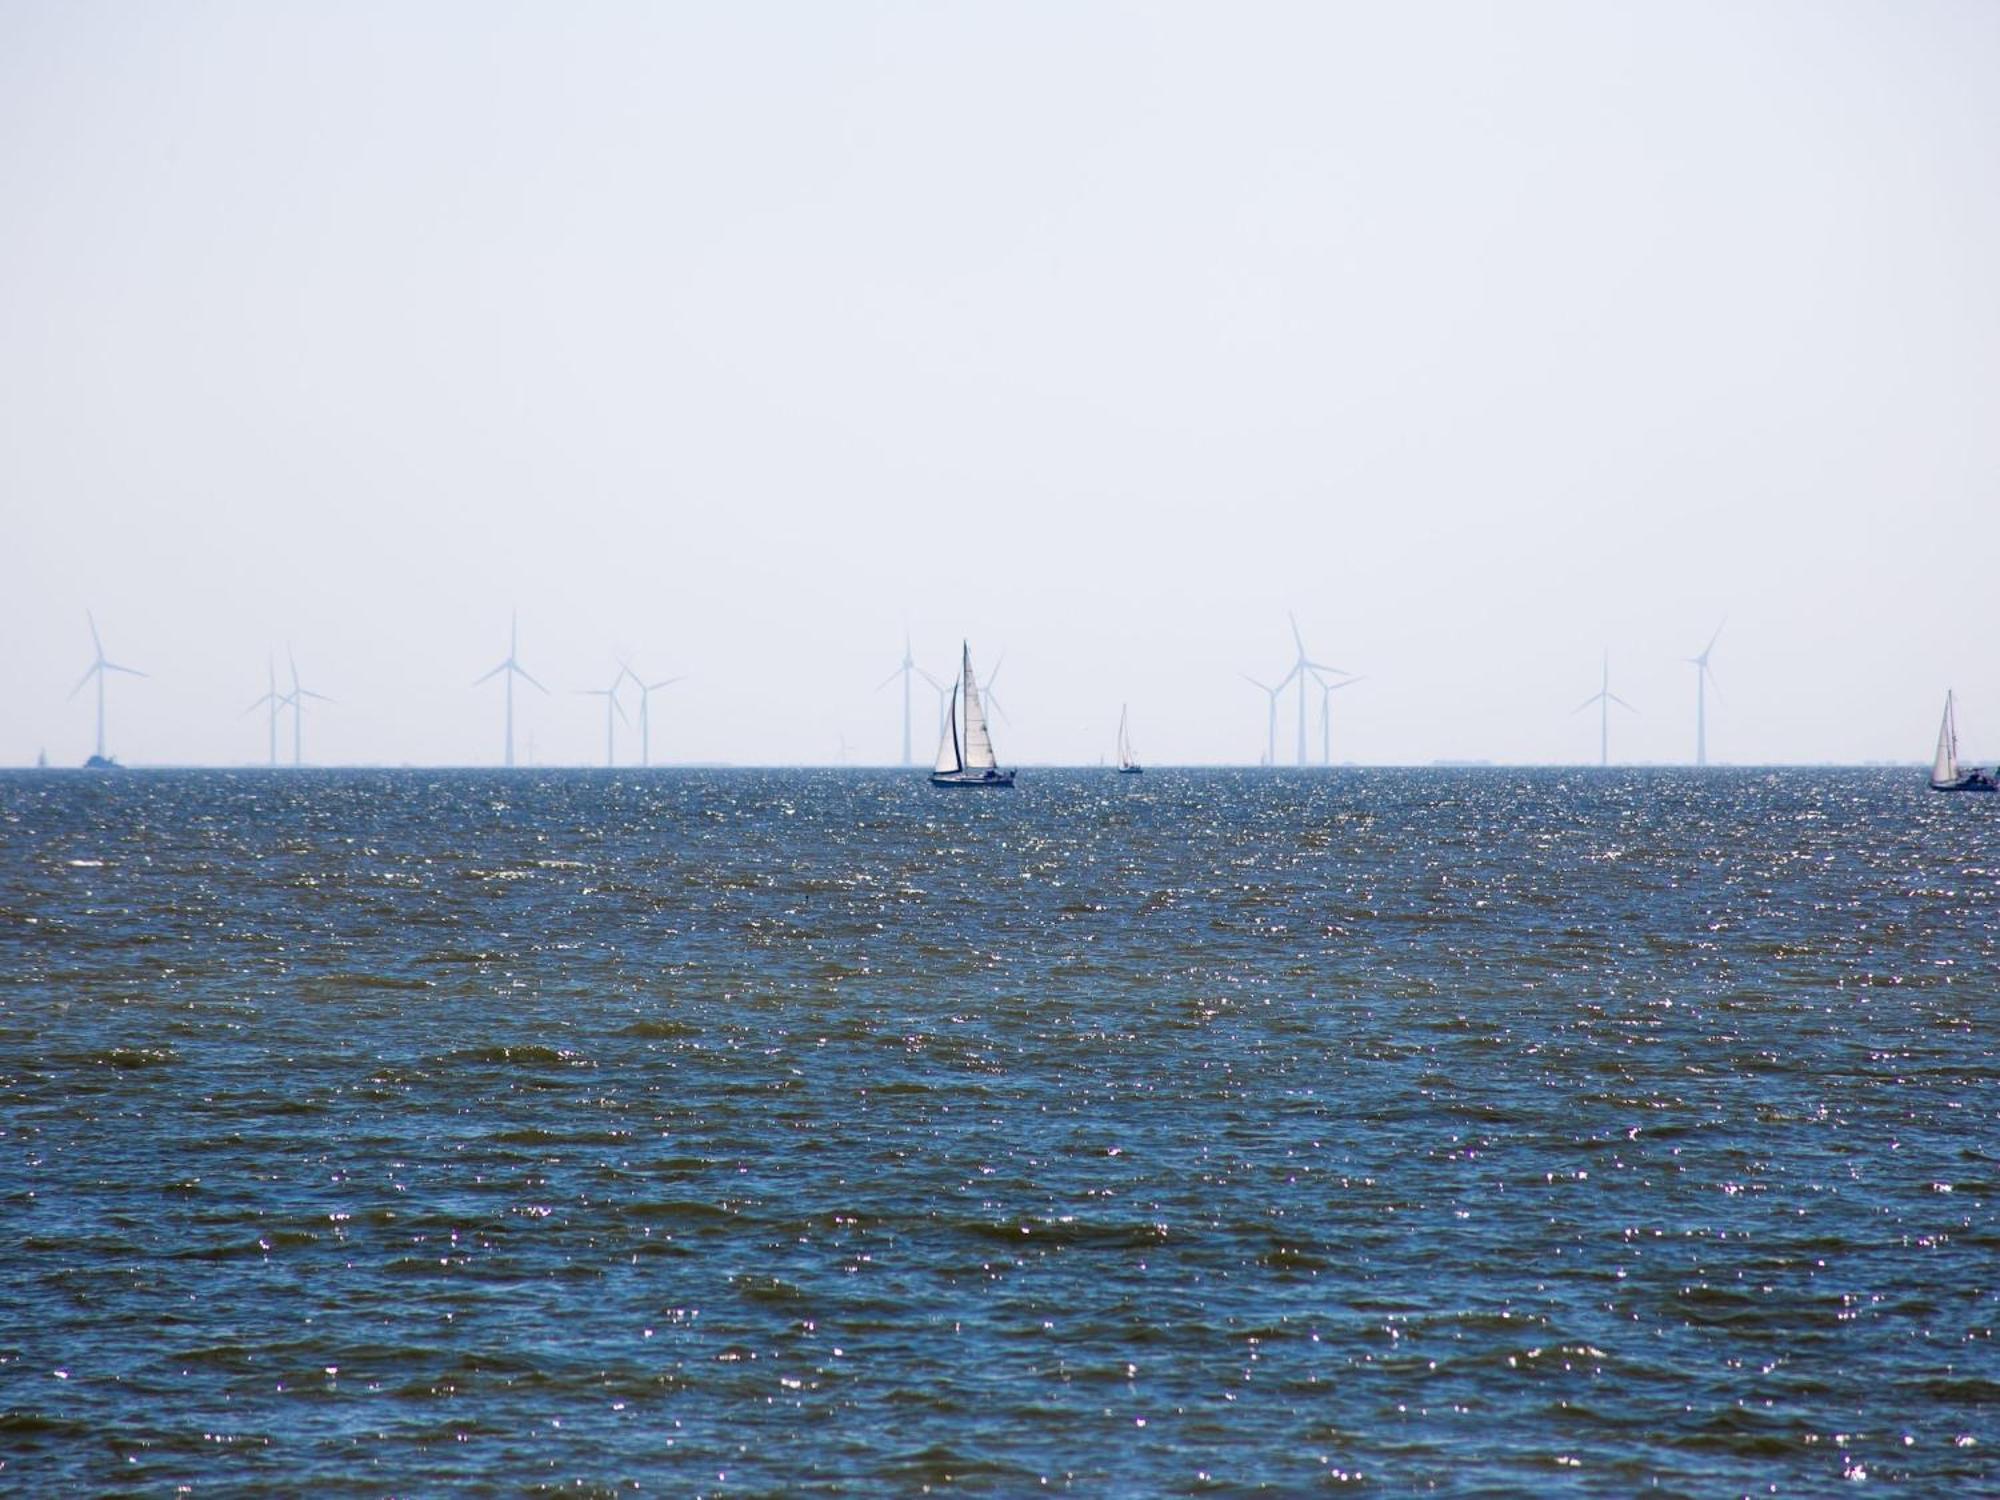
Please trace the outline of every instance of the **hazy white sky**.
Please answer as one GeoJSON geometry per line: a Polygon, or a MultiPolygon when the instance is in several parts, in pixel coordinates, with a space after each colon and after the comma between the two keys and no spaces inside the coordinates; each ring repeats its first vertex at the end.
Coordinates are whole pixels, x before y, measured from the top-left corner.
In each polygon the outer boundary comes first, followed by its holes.
{"type": "MultiPolygon", "coordinates": [[[[901,747],[897,665],[906,621],[923,664],[948,672],[962,635],[1001,675],[1003,761],[1096,761],[1129,699],[1139,753],[1156,762],[1256,761],[1264,747],[1264,700],[1238,676],[1285,671],[1294,609],[1316,656],[1369,678],[1336,698],[1336,759],[1594,760],[1599,652],[1639,714],[1614,723],[1614,759],[1691,757],[1694,654],[1725,614],[1709,733],[1716,760],[1927,759],[1944,688],[1956,685],[1971,747],[2000,758],[2000,4],[1477,4],[103,4],[0,0],[0,763],[79,761],[90,747],[88,606],[113,657],[153,675],[112,681],[111,748],[131,763],[260,761],[265,657],[292,642],[308,685],[339,699],[307,719],[312,761],[492,763],[501,751],[497,663],[518,605],[523,663],[556,691],[521,699],[520,746],[543,762],[602,760],[602,686],[624,652],[649,676],[691,675],[654,703],[657,760],[888,761],[901,747]]],[[[935,710],[919,698],[918,757],[931,754],[935,710]]]]}

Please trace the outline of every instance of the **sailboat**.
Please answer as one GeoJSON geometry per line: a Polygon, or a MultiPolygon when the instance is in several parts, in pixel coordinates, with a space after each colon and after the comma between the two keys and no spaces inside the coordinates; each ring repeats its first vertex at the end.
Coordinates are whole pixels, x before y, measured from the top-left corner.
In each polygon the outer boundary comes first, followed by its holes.
{"type": "Polygon", "coordinates": [[[1953,694],[1948,690],[1929,787],[1935,791],[1960,791],[1992,793],[2000,790],[2000,779],[1979,769],[1961,770],[1958,759],[1953,694]]]}
{"type": "Polygon", "coordinates": [[[954,685],[950,709],[930,780],[933,786],[1012,788],[1016,773],[999,770],[967,644],[963,648],[961,681],[954,685]],[[964,733],[960,736],[960,705],[962,700],[964,733]]]}
{"type": "Polygon", "coordinates": [[[1119,724],[1117,746],[1117,770],[1119,774],[1132,775],[1142,774],[1143,768],[1134,758],[1131,747],[1128,726],[1128,705],[1121,705],[1121,715],[1119,724]]]}

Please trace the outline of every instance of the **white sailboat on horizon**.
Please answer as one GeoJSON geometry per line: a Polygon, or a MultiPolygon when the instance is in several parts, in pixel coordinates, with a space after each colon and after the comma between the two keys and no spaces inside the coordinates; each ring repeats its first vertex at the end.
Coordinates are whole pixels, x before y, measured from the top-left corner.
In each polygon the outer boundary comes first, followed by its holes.
{"type": "Polygon", "coordinates": [[[969,644],[962,644],[962,679],[954,685],[951,703],[930,781],[934,786],[1010,788],[1014,784],[1015,772],[999,770],[977,681],[970,659],[969,644]],[[960,706],[963,702],[963,738],[960,734],[960,706]]]}
{"type": "Polygon", "coordinates": [[[2000,792],[2000,780],[1979,769],[1961,770],[1958,755],[1953,693],[1948,689],[1930,781],[1930,789],[1937,791],[2000,792]]]}
{"type": "Polygon", "coordinates": [[[1117,771],[1121,774],[1133,775],[1142,774],[1143,768],[1135,759],[1132,751],[1128,726],[1129,705],[1121,705],[1121,715],[1119,723],[1117,745],[1117,771]]]}

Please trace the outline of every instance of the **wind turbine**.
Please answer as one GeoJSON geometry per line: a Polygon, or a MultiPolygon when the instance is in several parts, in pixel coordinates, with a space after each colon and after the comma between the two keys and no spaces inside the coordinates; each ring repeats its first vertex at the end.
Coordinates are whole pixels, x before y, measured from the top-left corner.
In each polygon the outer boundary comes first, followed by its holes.
{"type": "MultiPolygon", "coordinates": [[[[686,679],[684,675],[647,683],[631,670],[629,664],[621,663],[621,677],[629,677],[635,684],[641,696],[639,717],[642,736],[642,767],[650,767],[650,724],[649,703],[651,691],[660,690],[686,679]]],[[[617,684],[614,679],[614,691],[617,684]]]]}
{"type": "Polygon", "coordinates": [[[576,690],[579,695],[604,696],[607,701],[607,767],[615,767],[615,718],[630,722],[617,695],[619,687],[626,673],[623,667],[607,689],[590,689],[576,690]]]}
{"type": "Polygon", "coordinates": [[[144,672],[111,662],[105,657],[93,613],[86,611],[93,642],[94,661],[68,696],[71,700],[92,678],[96,677],[96,735],[93,762],[102,763],[107,760],[105,749],[105,673],[116,672],[143,677],[149,675],[144,672]]]}
{"type": "Polygon", "coordinates": [[[277,722],[280,709],[286,700],[279,695],[276,688],[274,659],[267,658],[267,671],[268,685],[267,692],[246,708],[241,716],[247,716],[258,708],[268,705],[268,717],[269,765],[275,769],[277,762],[277,722]]]}
{"type": "Polygon", "coordinates": [[[1343,669],[1316,662],[1309,658],[1294,614],[1287,612],[1297,652],[1294,664],[1278,684],[1279,691],[1297,678],[1298,718],[1297,743],[1297,765],[1307,765],[1306,704],[1307,677],[1323,682],[1322,673],[1333,673],[1341,677],[1348,677],[1352,675],[1343,669]]]}
{"type": "Polygon", "coordinates": [[[1352,686],[1367,679],[1362,676],[1351,676],[1342,681],[1330,682],[1315,673],[1315,679],[1321,688],[1322,750],[1322,765],[1330,768],[1330,695],[1332,691],[1352,686]]]}
{"type": "Polygon", "coordinates": [[[900,676],[903,681],[903,741],[902,764],[907,767],[912,765],[912,739],[911,680],[912,675],[921,677],[938,691],[940,699],[939,724],[942,733],[944,685],[914,662],[909,635],[906,629],[905,649],[901,665],[877,686],[878,692],[900,676]]]}
{"type": "Polygon", "coordinates": [[[301,686],[294,656],[288,644],[288,662],[292,683],[292,691],[282,700],[291,706],[293,714],[294,746],[294,769],[302,765],[302,704],[304,699],[309,698],[324,702],[335,701],[322,694],[305,689],[301,686]]]}
{"type": "Polygon", "coordinates": [[[1697,667],[1697,767],[1704,767],[1708,765],[1705,734],[1705,688],[1714,676],[1709,664],[1709,659],[1726,619],[1717,628],[1707,645],[1700,654],[1684,660],[1697,667]]]}
{"type": "Polygon", "coordinates": [[[1267,767],[1275,765],[1275,729],[1278,698],[1289,678],[1282,679],[1276,686],[1269,685],[1247,674],[1240,674],[1247,681],[1267,695],[1267,752],[1264,763],[1267,767]]]}
{"type": "Polygon", "coordinates": [[[1602,685],[1600,692],[1586,699],[1573,713],[1579,713],[1596,703],[1600,708],[1600,766],[1608,766],[1608,707],[1614,703],[1630,712],[1638,712],[1630,704],[1610,692],[1608,682],[1608,650],[1604,654],[1602,685]]]}
{"type": "Polygon", "coordinates": [[[545,694],[549,691],[517,662],[518,619],[515,614],[510,616],[510,654],[496,667],[476,680],[473,685],[480,685],[495,676],[504,674],[505,686],[505,748],[504,765],[509,768],[514,767],[514,702],[513,681],[516,676],[523,678],[545,694]]]}

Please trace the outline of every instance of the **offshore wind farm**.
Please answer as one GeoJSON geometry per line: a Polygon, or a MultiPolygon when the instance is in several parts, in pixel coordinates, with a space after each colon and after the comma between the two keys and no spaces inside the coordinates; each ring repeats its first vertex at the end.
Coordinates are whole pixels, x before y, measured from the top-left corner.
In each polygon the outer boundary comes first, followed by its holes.
{"type": "MultiPolygon", "coordinates": [[[[1261,753],[1233,763],[1265,766],[1334,767],[1332,695],[1368,679],[1309,654],[1295,611],[1284,615],[1293,654],[1287,669],[1270,683],[1246,671],[1237,675],[1264,695],[1261,753]],[[1279,707],[1289,692],[1296,724],[1295,752],[1288,761],[1278,754],[1279,707]],[[1308,746],[1308,716],[1317,695],[1318,756],[1308,746]]],[[[607,685],[572,689],[572,695],[602,700],[604,733],[601,766],[653,767],[653,695],[688,680],[686,673],[647,681],[621,653],[607,685]],[[637,749],[620,754],[619,727],[637,731],[637,749]]],[[[332,704],[335,700],[302,684],[293,648],[286,646],[289,688],[281,691],[273,655],[266,662],[266,690],[241,711],[241,718],[263,711],[265,765],[278,767],[280,721],[289,714],[292,767],[305,766],[303,728],[306,702],[332,704]]],[[[937,736],[948,736],[949,684],[918,661],[907,631],[899,666],[872,691],[901,686],[898,750],[860,763],[914,767],[918,731],[913,694],[919,681],[937,694],[937,736]]],[[[548,689],[520,664],[519,611],[509,616],[507,656],[471,683],[477,689],[498,676],[503,686],[496,761],[502,768],[515,765],[516,678],[547,696],[548,689]]],[[[121,764],[107,751],[104,693],[107,673],[144,676],[105,657],[94,613],[85,612],[94,654],[90,667],[71,691],[72,699],[88,685],[97,686],[93,749],[85,764],[109,769],[121,764]]],[[[1718,625],[1699,654],[1683,659],[1697,670],[1692,732],[1693,768],[1709,766],[1709,692],[1716,681],[1712,661],[1723,628],[1718,625]]],[[[1611,690],[1609,648],[1601,656],[1599,689],[1571,711],[1574,716],[1597,709],[1597,765],[1611,767],[1611,710],[1637,716],[1635,706],[1611,690]]],[[[985,706],[1010,728],[1014,722],[994,688],[1006,658],[1000,655],[978,686],[985,706]]],[[[851,763],[851,750],[844,727],[840,730],[838,764],[851,763]]],[[[1202,685],[1183,680],[1177,690],[1183,701],[1198,694],[1202,685]]],[[[705,763],[691,756],[668,754],[667,763],[705,763]]],[[[1200,764],[1194,757],[1179,762],[1168,756],[1161,764],[1200,764]]],[[[1440,755],[1407,763],[1444,763],[1440,755]]],[[[1106,662],[1103,671],[1114,674],[1122,664],[1106,662]]],[[[1063,763],[1051,755],[1038,763],[1063,763]]]]}

